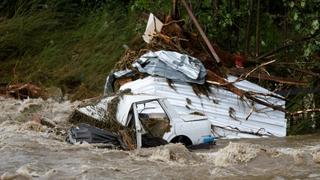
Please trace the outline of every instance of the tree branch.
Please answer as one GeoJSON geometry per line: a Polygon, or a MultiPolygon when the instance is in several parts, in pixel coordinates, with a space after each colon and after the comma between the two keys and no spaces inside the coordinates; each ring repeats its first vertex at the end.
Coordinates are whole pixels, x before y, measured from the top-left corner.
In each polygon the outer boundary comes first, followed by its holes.
{"type": "Polygon", "coordinates": [[[270,51],[259,56],[251,60],[248,60],[254,62],[258,62],[258,61],[271,55],[275,54],[292,46],[294,46],[310,40],[314,38],[320,34],[318,29],[318,31],[313,34],[313,35],[296,40],[290,43],[283,44],[283,45],[270,51]]]}
{"type": "Polygon", "coordinates": [[[302,110],[289,113],[291,114],[289,115],[293,116],[306,113],[313,112],[320,112],[320,108],[316,109],[310,109],[302,110]]]}

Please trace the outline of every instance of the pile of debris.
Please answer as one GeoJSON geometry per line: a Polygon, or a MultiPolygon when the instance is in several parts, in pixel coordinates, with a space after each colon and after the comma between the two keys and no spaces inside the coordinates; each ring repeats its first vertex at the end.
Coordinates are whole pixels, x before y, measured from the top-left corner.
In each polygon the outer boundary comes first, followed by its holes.
{"type": "MultiPolygon", "coordinates": [[[[121,92],[114,98],[107,102],[107,107],[109,108],[102,107],[100,111],[96,110],[95,105],[97,105],[97,102],[93,102],[88,106],[94,110],[93,114],[94,113],[98,112],[98,117],[93,117],[85,113],[81,113],[78,109],[70,117],[69,121],[74,124],[81,124],[76,128],[71,128],[69,135],[69,141],[73,143],[85,141],[89,143],[96,143],[94,142],[106,143],[114,145],[120,145],[120,148],[124,149],[131,150],[136,148],[135,142],[135,138],[133,130],[120,124],[116,119],[117,108],[121,97],[125,94],[130,94],[130,92],[121,92]],[[76,129],[81,129],[87,133],[83,136],[79,137],[79,130],[76,129]],[[94,137],[100,137],[101,140],[94,141],[94,137]],[[101,138],[104,137],[112,137],[111,139],[101,138]],[[82,123],[86,123],[88,125],[83,125],[82,123]],[[97,129],[96,127],[100,128],[102,129],[97,129]],[[106,110],[107,112],[103,111],[106,110]],[[90,141],[87,140],[90,139],[90,141]]],[[[81,106],[86,107],[87,106],[81,106]]]]}
{"type": "MultiPolygon", "coordinates": [[[[145,34],[143,36],[144,41],[147,43],[146,47],[140,50],[132,50],[128,49],[114,67],[114,71],[108,76],[105,88],[105,94],[109,95],[117,91],[121,85],[150,75],[153,76],[155,75],[167,78],[168,82],[178,80],[190,83],[196,94],[207,94],[208,86],[213,85],[218,86],[231,92],[237,95],[241,98],[245,98],[276,110],[286,112],[282,106],[272,104],[257,98],[253,92],[248,92],[235,86],[234,83],[243,80],[256,70],[267,64],[257,67],[250,72],[242,75],[232,83],[226,80],[227,76],[226,72],[228,71],[225,65],[232,62],[234,66],[241,68],[245,59],[238,54],[234,55],[224,53],[223,57],[219,58],[218,54],[223,55],[222,51],[218,46],[207,41],[206,35],[201,39],[196,34],[186,31],[183,27],[183,21],[174,20],[169,16],[162,22],[152,14],[150,14],[145,34]],[[208,47],[203,47],[205,43],[208,47]],[[186,76],[181,75],[180,71],[186,76]]],[[[203,34],[202,29],[199,34],[203,34]]],[[[268,96],[274,96],[269,93],[268,96]]],[[[194,19],[196,23],[198,22],[194,19]]]]}
{"type": "MultiPolygon", "coordinates": [[[[181,0],[194,24],[202,37],[192,32],[188,32],[183,26],[185,21],[179,19],[173,14],[161,20],[150,13],[143,39],[146,43],[145,47],[138,50],[127,49],[107,78],[103,94],[108,97],[117,96],[110,101],[104,99],[90,107],[74,116],[72,123],[86,123],[115,133],[121,140],[118,144],[125,144],[125,149],[132,149],[138,147],[137,124],[125,125],[120,123],[115,114],[120,111],[118,105],[122,92],[128,89],[134,94],[146,94],[159,96],[167,98],[181,117],[186,114],[195,116],[193,120],[208,119],[211,123],[212,132],[217,136],[228,136],[225,131],[235,133],[237,137],[286,136],[285,102],[284,98],[257,85],[244,80],[259,69],[273,62],[264,63],[237,77],[227,75],[232,66],[242,70],[244,63],[244,58],[239,54],[226,53],[208,39],[186,3],[181,0]],[[101,109],[105,111],[103,117],[94,115],[99,113],[101,109]]],[[[168,139],[172,142],[179,142],[175,140],[168,139]]],[[[139,116],[135,119],[142,120],[139,116]]]]}
{"type": "Polygon", "coordinates": [[[39,86],[29,83],[17,83],[19,84],[5,85],[0,86],[0,95],[3,96],[8,97],[12,97],[17,99],[36,98],[44,96],[43,91],[39,86]]]}

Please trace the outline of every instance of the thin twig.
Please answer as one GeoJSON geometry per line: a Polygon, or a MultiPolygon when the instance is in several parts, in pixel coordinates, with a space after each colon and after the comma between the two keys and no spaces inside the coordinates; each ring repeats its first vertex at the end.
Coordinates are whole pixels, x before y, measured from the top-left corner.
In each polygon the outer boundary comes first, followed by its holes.
{"type": "Polygon", "coordinates": [[[276,98],[283,100],[287,100],[285,98],[281,96],[276,94],[277,93],[263,93],[250,91],[246,91],[252,95],[257,95],[268,96],[276,98]]]}
{"type": "Polygon", "coordinates": [[[167,26],[174,23],[184,22],[184,20],[173,20],[167,23],[163,24],[163,28],[165,26],[167,26]]]}
{"type": "Polygon", "coordinates": [[[320,108],[316,109],[310,109],[302,110],[290,113],[291,116],[293,116],[305,113],[314,112],[320,112],[320,108]]]}
{"type": "Polygon", "coordinates": [[[255,110],[255,107],[253,105],[249,113],[245,119],[247,121],[252,114],[255,110]]]}
{"type": "Polygon", "coordinates": [[[271,60],[271,61],[264,63],[261,64],[249,72],[245,75],[245,79],[251,74],[258,69],[262,67],[272,63],[276,61],[277,60],[271,60]]]}
{"type": "Polygon", "coordinates": [[[263,63],[256,67],[245,75],[243,74],[240,75],[235,81],[229,82],[225,84],[221,84],[223,85],[226,85],[231,84],[244,80],[251,74],[260,68],[267,65],[272,63],[276,61],[277,60],[271,60],[271,61],[264,63],[263,63]],[[244,79],[243,77],[244,75],[244,79]]]}

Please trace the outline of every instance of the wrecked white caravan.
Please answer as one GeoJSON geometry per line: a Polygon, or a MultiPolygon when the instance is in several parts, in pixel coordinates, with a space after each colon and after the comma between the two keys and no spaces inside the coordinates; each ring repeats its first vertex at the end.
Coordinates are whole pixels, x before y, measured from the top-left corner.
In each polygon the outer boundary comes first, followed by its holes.
{"type": "MultiPolygon", "coordinates": [[[[130,126],[133,122],[136,134],[137,146],[138,148],[142,146],[142,140],[141,136],[144,134],[149,133],[154,137],[161,137],[168,142],[180,142],[189,145],[196,145],[204,143],[214,143],[214,137],[211,132],[211,124],[206,116],[185,114],[186,115],[179,115],[166,99],[161,97],[156,96],[139,94],[140,95],[127,95],[119,96],[120,100],[117,106],[116,120],[123,126],[130,126]]],[[[103,120],[108,108],[108,104],[114,97],[108,97],[101,100],[97,105],[93,106],[92,105],[83,107],[78,109],[79,112],[98,120],[103,120]]]]}
{"type": "MultiPolygon", "coordinates": [[[[231,138],[238,138],[240,137],[249,138],[265,136],[274,136],[281,137],[286,136],[285,102],[284,98],[253,83],[233,76],[221,75],[218,68],[213,65],[208,64],[208,57],[195,52],[187,54],[184,52],[177,52],[167,49],[175,49],[180,51],[179,47],[167,48],[161,45],[165,42],[160,40],[157,49],[165,49],[156,51],[151,50],[138,58],[133,62],[128,58],[122,59],[115,71],[110,73],[106,80],[104,95],[109,95],[117,91],[120,84],[120,90],[130,89],[132,93],[137,94],[142,93],[160,96],[167,98],[179,115],[186,114],[203,114],[207,116],[211,123],[213,132],[215,136],[231,138]],[[202,92],[196,94],[192,87],[209,89],[210,91],[201,96],[202,92]],[[192,54],[197,55],[200,59],[189,56],[192,54]],[[131,67],[127,63],[132,62],[131,67]]],[[[163,33],[166,31],[159,31],[166,26],[157,27],[157,19],[150,15],[144,39],[148,43],[152,40],[157,43],[156,38],[152,39],[155,33],[163,33]],[[154,31],[149,28],[156,27],[154,31]],[[146,40],[147,35],[150,39],[146,40]]],[[[207,46],[210,50],[214,58],[219,62],[219,58],[211,46],[210,42],[206,42],[207,46]]],[[[186,47],[193,49],[192,41],[186,41],[186,47]]],[[[200,26],[197,26],[201,34],[205,42],[207,38],[202,31],[200,26]]],[[[164,43],[170,47],[176,42],[172,41],[171,43],[164,43]]],[[[252,72],[259,68],[259,66],[251,71],[252,72]]],[[[170,38],[170,34],[164,36],[170,38]]],[[[184,41],[179,41],[180,43],[184,43],[184,41]]],[[[249,72],[246,77],[251,73],[249,72]]]]}
{"type": "MultiPolygon", "coordinates": [[[[274,110],[270,108],[239,97],[231,92],[219,87],[212,85],[210,87],[210,91],[208,96],[195,94],[191,86],[187,83],[174,81],[173,88],[169,86],[166,78],[149,76],[143,79],[139,79],[125,84],[121,86],[120,90],[130,89],[132,93],[142,93],[151,94],[168,98],[169,102],[173,105],[174,109],[180,114],[200,113],[206,115],[212,124],[212,127],[214,135],[219,137],[234,138],[251,138],[265,136],[274,136],[281,137],[286,136],[286,124],[285,113],[280,111],[274,110]]],[[[259,94],[256,97],[266,102],[272,103],[272,104],[284,107],[285,101],[279,96],[279,98],[268,96],[265,94],[273,94],[274,96],[278,96],[264,88],[248,81],[244,80],[233,84],[241,89],[259,94]]],[[[229,76],[227,81],[231,82],[235,81],[237,78],[233,76],[229,76]]]]}

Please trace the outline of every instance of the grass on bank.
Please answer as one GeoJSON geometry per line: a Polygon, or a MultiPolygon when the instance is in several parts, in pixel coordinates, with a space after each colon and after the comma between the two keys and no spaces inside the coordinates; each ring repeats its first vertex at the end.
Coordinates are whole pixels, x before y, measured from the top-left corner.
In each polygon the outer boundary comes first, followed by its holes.
{"type": "Polygon", "coordinates": [[[5,84],[19,82],[32,82],[44,86],[57,86],[62,88],[64,92],[74,94],[75,98],[83,98],[101,93],[107,75],[124,51],[123,45],[127,43],[130,47],[130,40],[137,35],[137,15],[128,13],[125,9],[120,7],[115,9],[105,8],[70,19],[74,22],[64,22],[63,14],[46,10],[41,12],[14,16],[14,17],[0,20],[0,83],[5,84]]]}

